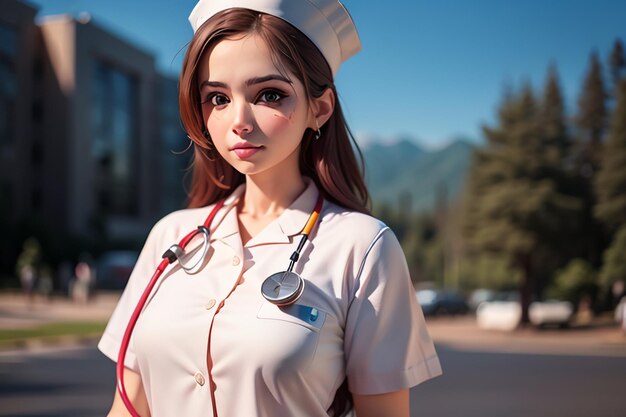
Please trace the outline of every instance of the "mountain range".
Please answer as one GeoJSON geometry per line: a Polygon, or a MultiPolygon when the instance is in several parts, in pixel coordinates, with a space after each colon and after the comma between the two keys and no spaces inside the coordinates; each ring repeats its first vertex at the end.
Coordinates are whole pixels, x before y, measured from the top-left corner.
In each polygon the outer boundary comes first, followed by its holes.
{"type": "Polygon", "coordinates": [[[449,201],[453,201],[460,195],[471,160],[471,155],[476,145],[464,139],[456,139],[442,149],[428,151],[411,138],[398,138],[395,142],[370,140],[361,148],[365,159],[366,181],[375,206],[385,203],[395,206],[410,196],[410,207],[402,207],[415,212],[433,211],[439,196],[444,196],[449,201]]]}

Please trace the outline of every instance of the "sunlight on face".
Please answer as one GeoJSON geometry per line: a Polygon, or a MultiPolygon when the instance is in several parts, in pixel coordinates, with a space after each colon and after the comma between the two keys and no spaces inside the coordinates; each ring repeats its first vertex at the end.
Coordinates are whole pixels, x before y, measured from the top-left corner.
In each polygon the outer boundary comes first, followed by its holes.
{"type": "Polygon", "coordinates": [[[273,62],[270,50],[258,35],[249,35],[239,39],[221,41],[201,58],[198,75],[203,119],[212,140],[221,156],[238,171],[249,176],[262,173],[281,176],[298,174],[298,153],[301,140],[306,128],[314,126],[314,120],[310,113],[303,85],[292,73],[282,75],[273,62]]]}

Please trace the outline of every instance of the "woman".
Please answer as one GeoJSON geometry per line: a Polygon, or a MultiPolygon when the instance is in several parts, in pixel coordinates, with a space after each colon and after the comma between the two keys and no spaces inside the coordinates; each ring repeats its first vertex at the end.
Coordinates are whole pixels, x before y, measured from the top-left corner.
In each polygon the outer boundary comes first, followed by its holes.
{"type": "MultiPolygon", "coordinates": [[[[167,215],[154,226],[98,348],[116,361],[127,322],[164,250],[202,222],[211,211],[217,213],[210,226],[210,245],[204,261],[191,251],[160,277],[139,317],[124,362],[125,387],[130,400],[141,416],[339,416],[354,410],[357,416],[409,416],[408,388],[442,373],[413,290],[402,250],[393,232],[367,212],[368,195],[337,98],[333,80],[340,63],[361,49],[351,18],[338,0],[201,0],[189,17],[195,32],[186,54],[180,79],[179,103],[183,124],[195,146],[189,208],[167,215]],[[272,298],[271,290],[280,291],[287,263],[296,283],[285,302],[272,298]],[[300,242],[301,253],[291,255],[300,242]],[[227,196],[223,207],[215,206],[227,196]]],[[[128,415],[118,391],[109,416],[128,415]]]]}

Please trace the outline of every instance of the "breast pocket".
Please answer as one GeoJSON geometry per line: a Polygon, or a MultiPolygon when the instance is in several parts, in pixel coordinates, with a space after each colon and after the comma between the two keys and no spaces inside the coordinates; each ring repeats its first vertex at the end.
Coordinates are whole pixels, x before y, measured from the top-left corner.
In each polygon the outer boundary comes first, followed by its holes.
{"type": "Polygon", "coordinates": [[[280,380],[293,378],[294,372],[305,371],[309,368],[315,357],[319,341],[321,330],[327,318],[327,313],[315,307],[299,304],[295,304],[285,307],[279,307],[266,301],[257,312],[257,325],[255,331],[263,336],[259,338],[263,344],[262,355],[264,369],[268,370],[280,380]]]}
{"type": "Polygon", "coordinates": [[[258,312],[257,317],[260,319],[266,319],[281,320],[298,324],[316,332],[321,329],[326,319],[326,312],[316,307],[299,304],[294,304],[284,307],[280,307],[268,302],[262,305],[258,312]]]}

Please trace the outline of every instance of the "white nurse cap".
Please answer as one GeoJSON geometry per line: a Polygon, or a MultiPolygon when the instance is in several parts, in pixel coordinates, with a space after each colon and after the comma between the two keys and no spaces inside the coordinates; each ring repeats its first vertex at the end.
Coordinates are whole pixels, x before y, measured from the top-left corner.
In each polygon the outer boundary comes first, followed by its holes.
{"type": "Polygon", "coordinates": [[[318,48],[326,59],[330,66],[334,77],[342,63],[361,50],[361,43],[353,21],[345,7],[337,0],[200,0],[190,14],[189,20],[195,33],[202,24],[217,13],[230,8],[244,8],[272,15],[280,18],[294,26],[307,36],[318,48]]]}

